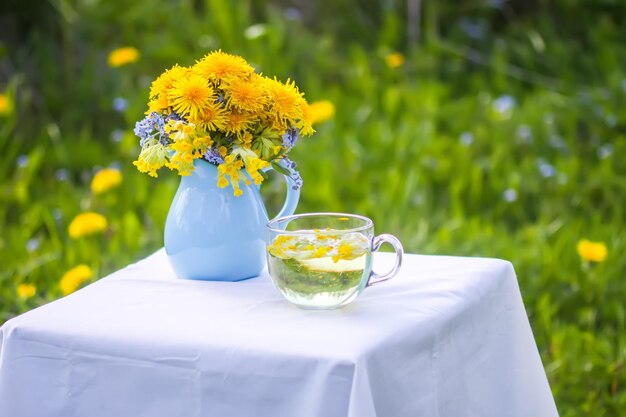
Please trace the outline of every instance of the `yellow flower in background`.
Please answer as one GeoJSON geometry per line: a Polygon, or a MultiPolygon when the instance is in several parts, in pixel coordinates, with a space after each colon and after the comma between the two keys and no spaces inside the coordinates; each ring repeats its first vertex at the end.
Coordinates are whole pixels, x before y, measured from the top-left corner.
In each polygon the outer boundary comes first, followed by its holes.
{"type": "Polygon", "coordinates": [[[386,55],[385,60],[386,65],[390,68],[395,69],[403,65],[405,61],[405,59],[404,55],[398,52],[393,52],[386,55]]]}
{"type": "Polygon", "coordinates": [[[601,262],[605,261],[608,255],[608,252],[606,244],[602,242],[593,242],[586,239],[583,239],[578,242],[577,247],[577,251],[580,256],[584,261],[589,262],[601,262]]]}
{"type": "Polygon", "coordinates": [[[105,217],[95,212],[85,212],[77,215],[71,222],[68,229],[70,237],[74,239],[93,234],[103,232],[107,227],[107,221],[105,217]]]}
{"type": "Polygon", "coordinates": [[[309,114],[310,120],[312,124],[320,123],[330,119],[334,117],[335,111],[335,107],[333,103],[327,100],[323,100],[309,104],[309,114]]]}
{"type": "Polygon", "coordinates": [[[26,299],[30,298],[34,296],[36,292],[36,286],[32,284],[24,283],[17,285],[16,291],[17,295],[20,299],[26,299]]]}
{"type": "Polygon", "coordinates": [[[138,61],[140,54],[136,48],[132,47],[123,47],[114,50],[109,54],[108,59],[108,63],[110,67],[118,67],[126,65],[138,61]]]}
{"type": "Polygon", "coordinates": [[[12,106],[10,101],[7,95],[3,94],[0,94],[0,115],[8,114],[10,111],[12,106]]]}
{"type": "Polygon", "coordinates": [[[118,186],[122,181],[122,175],[120,171],[116,169],[102,169],[96,173],[92,180],[91,185],[91,189],[94,194],[100,194],[118,186]]]}
{"type": "Polygon", "coordinates": [[[69,294],[77,290],[80,285],[93,276],[93,272],[89,266],[84,264],[80,264],[66,272],[62,277],[59,283],[59,286],[64,296],[69,294]]]}

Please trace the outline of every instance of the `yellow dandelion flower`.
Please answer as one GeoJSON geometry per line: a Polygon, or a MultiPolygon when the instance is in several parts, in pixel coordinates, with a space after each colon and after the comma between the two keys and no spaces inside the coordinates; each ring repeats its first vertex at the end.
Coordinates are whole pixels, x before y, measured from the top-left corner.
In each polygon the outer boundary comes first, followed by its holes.
{"type": "Polygon", "coordinates": [[[334,117],[335,111],[335,107],[333,103],[327,100],[323,100],[315,102],[309,104],[308,109],[310,113],[310,120],[312,124],[320,123],[330,119],[334,117]]]}
{"type": "Polygon", "coordinates": [[[210,103],[203,111],[189,118],[190,122],[194,123],[197,127],[206,131],[213,131],[225,129],[228,122],[228,114],[222,107],[214,103],[210,103]]]}
{"type": "Polygon", "coordinates": [[[219,50],[210,53],[197,62],[192,69],[206,78],[221,80],[227,77],[236,76],[245,76],[253,73],[254,69],[242,57],[229,54],[219,50]]]}
{"type": "Polygon", "coordinates": [[[91,189],[94,194],[100,194],[105,192],[118,186],[122,181],[122,173],[117,169],[103,169],[98,171],[94,177],[91,182],[91,189]]]}
{"type": "Polygon", "coordinates": [[[123,47],[114,50],[109,54],[108,59],[108,63],[110,67],[118,67],[133,63],[139,60],[140,54],[136,48],[132,47],[123,47]]]}
{"type": "Polygon", "coordinates": [[[236,78],[231,81],[224,87],[226,104],[230,107],[234,107],[247,112],[254,113],[262,111],[267,101],[267,93],[261,77],[257,75],[254,75],[248,79],[236,78]]]}
{"type": "Polygon", "coordinates": [[[67,271],[62,277],[59,282],[59,286],[63,295],[65,296],[72,293],[77,290],[80,285],[89,279],[94,275],[89,265],[81,264],[67,271]]]}
{"type": "Polygon", "coordinates": [[[308,136],[314,133],[315,131],[312,126],[313,124],[313,115],[310,109],[310,106],[304,99],[300,106],[302,113],[302,118],[298,126],[300,130],[301,135],[308,136]]]}
{"type": "Polygon", "coordinates": [[[608,255],[607,245],[603,242],[593,242],[586,239],[583,239],[578,242],[577,247],[577,251],[579,255],[584,261],[589,262],[602,262],[606,260],[608,255]]]}
{"type": "Polygon", "coordinates": [[[282,120],[286,119],[297,120],[302,119],[302,111],[301,104],[303,100],[303,93],[300,93],[294,81],[289,80],[284,84],[275,79],[266,79],[266,85],[272,107],[275,113],[275,118],[282,120]]]}
{"type": "Polygon", "coordinates": [[[0,115],[4,115],[9,113],[10,112],[12,108],[12,104],[10,100],[7,95],[3,94],[0,94],[0,115]]]}
{"type": "Polygon", "coordinates": [[[34,296],[36,292],[36,286],[32,284],[26,283],[22,283],[17,286],[16,291],[18,298],[22,299],[26,299],[30,298],[34,296]]]}
{"type": "Polygon", "coordinates": [[[95,212],[85,212],[77,215],[70,224],[68,230],[70,237],[74,239],[93,234],[100,233],[106,230],[107,226],[107,221],[105,217],[95,212]]]}
{"type": "Polygon", "coordinates": [[[167,96],[171,106],[179,115],[189,115],[192,119],[206,111],[214,103],[213,90],[209,85],[206,79],[191,73],[188,77],[181,78],[174,81],[172,88],[168,91],[167,96]]]}
{"type": "Polygon", "coordinates": [[[225,129],[228,133],[241,134],[245,130],[251,127],[251,126],[256,120],[256,118],[250,114],[236,111],[232,111],[228,113],[226,122],[225,129]]]}
{"type": "Polygon", "coordinates": [[[167,99],[167,95],[163,94],[158,96],[154,99],[149,101],[148,106],[148,110],[144,114],[149,114],[153,112],[157,112],[158,113],[165,110],[169,107],[169,100],[167,99]]]}
{"type": "Polygon", "coordinates": [[[385,57],[385,62],[388,67],[394,69],[398,68],[404,64],[405,60],[405,59],[404,55],[398,52],[394,52],[387,54],[385,57]]]}
{"type": "Polygon", "coordinates": [[[155,80],[152,83],[150,91],[150,97],[158,97],[163,100],[167,101],[167,94],[171,88],[173,88],[175,81],[186,77],[190,70],[186,67],[182,67],[178,65],[175,65],[164,72],[155,80]]]}

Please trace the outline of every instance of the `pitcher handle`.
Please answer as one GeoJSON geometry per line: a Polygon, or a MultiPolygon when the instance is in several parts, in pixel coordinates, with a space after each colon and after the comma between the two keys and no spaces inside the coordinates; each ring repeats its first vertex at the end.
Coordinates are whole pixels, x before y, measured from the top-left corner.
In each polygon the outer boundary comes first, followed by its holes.
{"type": "MultiPolygon", "coordinates": [[[[286,185],[286,199],[284,205],[275,218],[292,215],[295,211],[299,201],[300,193],[300,188],[298,188],[294,180],[289,176],[281,173],[285,179],[286,185]]],[[[286,167],[283,160],[276,162],[282,167],[288,170],[288,167],[286,167]]]]}

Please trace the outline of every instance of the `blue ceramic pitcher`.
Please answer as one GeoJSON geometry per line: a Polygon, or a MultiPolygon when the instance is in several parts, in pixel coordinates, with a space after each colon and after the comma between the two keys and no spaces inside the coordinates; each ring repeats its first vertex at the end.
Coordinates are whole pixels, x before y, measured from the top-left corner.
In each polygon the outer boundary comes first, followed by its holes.
{"type": "MultiPolygon", "coordinates": [[[[164,238],[165,250],[176,275],[181,278],[220,281],[237,281],[257,276],[265,266],[265,239],[268,216],[257,185],[252,184],[248,186],[241,184],[243,195],[235,197],[231,186],[224,188],[217,187],[218,170],[215,165],[197,158],[194,162],[194,170],[190,176],[183,176],[167,216],[164,238]]],[[[290,177],[285,176],[287,183],[287,194],[285,204],[277,217],[293,214],[298,203],[300,193],[290,177]]]]}

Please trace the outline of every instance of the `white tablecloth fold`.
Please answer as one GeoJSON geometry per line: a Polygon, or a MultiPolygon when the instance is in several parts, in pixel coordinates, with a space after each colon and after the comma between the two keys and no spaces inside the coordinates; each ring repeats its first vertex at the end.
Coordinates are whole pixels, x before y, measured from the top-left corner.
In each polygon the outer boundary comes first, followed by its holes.
{"type": "MultiPolygon", "coordinates": [[[[0,333],[0,417],[205,417],[365,417],[558,416],[521,299],[512,264],[501,260],[407,255],[399,277],[366,290],[350,307],[333,311],[303,311],[287,303],[273,287],[267,275],[237,283],[188,281],[175,278],[162,250],[67,297],[6,322],[0,333]]],[[[391,254],[375,254],[375,269],[384,271],[394,261],[391,254]]]]}

